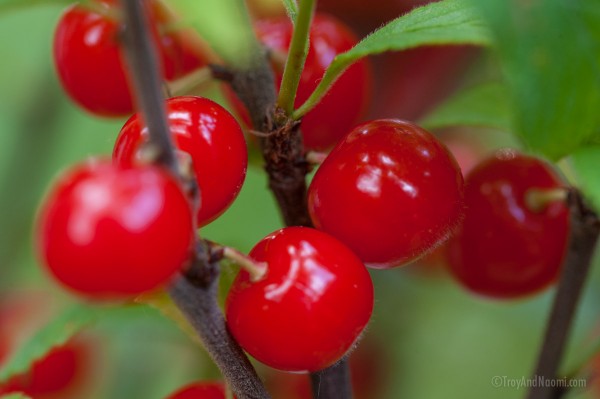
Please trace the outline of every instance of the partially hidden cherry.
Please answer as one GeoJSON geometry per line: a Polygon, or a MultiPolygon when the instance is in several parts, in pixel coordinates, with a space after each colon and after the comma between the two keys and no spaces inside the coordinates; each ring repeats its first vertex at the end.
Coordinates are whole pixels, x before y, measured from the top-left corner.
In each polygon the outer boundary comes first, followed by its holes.
{"type": "MultiPolygon", "coordinates": [[[[188,96],[170,98],[166,103],[170,132],[178,149],[190,155],[194,172],[200,191],[200,205],[197,217],[198,226],[203,226],[214,220],[228,208],[239,193],[245,178],[247,166],[247,147],[241,128],[233,116],[217,103],[205,98],[188,96]]],[[[141,148],[148,138],[148,129],[143,123],[140,115],[136,114],[129,119],[123,127],[114,147],[113,156],[117,163],[127,166],[135,164],[141,148]]]]}
{"type": "MultiPolygon", "coordinates": [[[[364,58],[350,67],[336,82],[320,103],[303,118],[301,128],[305,147],[309,149],[323,150],[332,147],[362,117],[370,102],[371,92],[371,79],[369,66],[364,58]]],[[[297,107],[303,104],[317,86],[325,71],[336,55],[352,48],[357,42],[355,35],[341,22],[329,15],[318,13],[314,18],[310,31],[310,46],[304,69],[302,73],[295,101],[297,107]]],[[[276,19],[259,20],[256,24],[256,32],[262,43],[271,50],[286,53],[290,45],[294,25],[286,15],[276,19]]],[[[275,68],[277,87],[281,84],[283,69],[275,68]]],[[[245,114],[244,119],[250,120],[238,100],[233,102],[240,113],[245,114]]]]}
{"type": "Polygon", "coordinates": [[[465,195],[466,215],[461,227],[448,244],[448,257],[451,271],[462,284],[475,293],[493,298],[515,298],[536,293],[556,280],[566,251],[568,234],[568,211],[564,201],[551,201],[537,209],[532,209],[532,204],[527,202],[527,196],[535,190],[541,193],[564,188],[565,184],[549,165],[537,158],[510,151],[502,151],[480,163],[467,177],[465,195]]]}
{"type": "Polygon", "coordinates": [[[79,293],[91,297],[122,298],[154,289],[168,281],[180,268],[189,256],[193,236],[192,215],[189,203],[176,180],[164,170],[156,166],[127,167],[114,165],[109,160],[98,160],[76,165],[62,175],[43,204],[38,221],[38,248],[41,259],[48,269],[62,284],[79,293]]]}
{"type": "Polygon", "coordinates": [[[225,389],[223,384],[219,382],[206,382],[204,381],[191,384],[184,387],[169,396],[167,399],[225,399],[225,389]]]}
{"type": "MultiPolygon", "coordinates": [[[[76,103],[93,114],[104,116],[122,116],[134,112],[133,100],[128,80],[125,58],[121,51],[120,33],[121,27],[118,2],[111,0],[92,0],[90,5],[76,4],[66,9],[59,21],[55,32],[53,50],[55,66],[64,89],[76,103]]],[[[181,76],[205,64],[200,53],[178,32],[160,34],[158,26],[168,23],[168,14],[162,11],[157,2],[151,2],[151,10],[154,38],[159,51],[165,79],[171,80],[181,76]]]]}
{"type": "Polygon", "coordinates": [[[315,226],[341,240],[369,266],[377,268],[385,268],[403,265],[415,260],[447,239],[460,220],[463,210],[463,179],[457,163],[442,143],[427,131],[411,123],[398,120],[376,120],[357,126],[333,149],[315,175],[308,192],[308,207],[315,226]]]}
{"type": "Polygon", "coordinates": [[[267,264],[267,273],[260,281],[252,281],[247,271],[241,271],[236,278],[226,299],[226,312],[227,324],[232,334],[244,349],[256,359],[273,368],[288,371],[316,371],[334,364],[350,349],[368,323],[373,307],[373,288],[369,273],[360,260],[338,240],[318,230],[302,227],[289,227],[277,231],[260,241],[250,252],[250,258],[267,264]]]}

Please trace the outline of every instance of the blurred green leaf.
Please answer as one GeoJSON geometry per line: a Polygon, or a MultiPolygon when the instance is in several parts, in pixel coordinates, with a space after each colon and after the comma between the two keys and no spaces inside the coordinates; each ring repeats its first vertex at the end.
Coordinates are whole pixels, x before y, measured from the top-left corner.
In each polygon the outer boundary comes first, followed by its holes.
{"type": "Polygon", "coordinates": [[[297,13],[298,13],[298,8],[297,4],[295,0],[282,0],[283,3],[286,9],[286,11],[288,15],[292,21],[295,21],[297,13]]]}
{"type": "Polygon", "coordinates": [[[3,12],[16,10],[31,7],[43,5],[55,5],[66,6],[74,3],[76,1],[70,0],[0,0],[0,12],[3,12]]]}
{"type": "Polygon", "coordinates": [[[361,58],[371,55],[378,54],[388,51],[398,51],[428,45],[468,44],[479,45],[488,45],[490,41],[489,32],[482,21],[466,0],[443,0],[416,9],[411,12],[392,21],[363,39],[355,47],[344,53],[337,55],[326,71],[321,81],[309,98],[294,114],[295,119],[303,116],[318,103],[338,77],[352,64],[361,58]]]}
{"type": "Polygon", "coordinates": [[[591,203],[596,210],[600,211],[600,181],[598,172],[600,169],[600,145],[588,145],[590,146],[583,147],[574,152],[571,157],[573,166],[577,175],[579,187],[584,193],[586,197],[591,203]]]}
{"type": "Polygon", "coordinates": [[[511,131],[510,109],[507,88],[503,85],[495,82],[482,84],[463,91],[452,97],[422,120],[420,124],[426,128],[433,129],[455,126],[479,126],[495,128],[505,131],[511,131]]]}
{"type": "Polygon", "coordinates": [[[195,29],[228,64],[241,68],[251,66],[257,54],[262,54],[260,46],[255,36],[252,24],[243,0],[204,0],[200,2],[196,0],[171,0],[170,4],[177,13],[195,29]]]}
{"type": "Polygon", "coordinates": [[[600,94],[600,69],[598,63],[600,48],[599,34],[600,16],[598,2],[552,0],[540,1],[504,0],[472,1],[480,9],[492,28],[499,56],[505,71],[514,107],[516,132],[529,150],[542,153],[554,161],[571,153],[592,135],[599,122],[600,94]]]}
{"type": "Polygon", "coordinates": [[[66,310],[52,321],[40,330],[13,356],[8,361],[0,370],[0,382],[4,382],[12,377],[23,373],[30,369],[31,365],[36,361],[42,358],[51,350],[56,347],[64,344],[76,334],[110,312],[115,312],[123,308],[97,308],[79,304],[66,310]]]}
{"type": "Polygon", "coordinates": [[[0,396],[0,399],[31,399],[31,397],[26,395],[22,393],[11,393],[13,394],[9,394],[0,396]]]}

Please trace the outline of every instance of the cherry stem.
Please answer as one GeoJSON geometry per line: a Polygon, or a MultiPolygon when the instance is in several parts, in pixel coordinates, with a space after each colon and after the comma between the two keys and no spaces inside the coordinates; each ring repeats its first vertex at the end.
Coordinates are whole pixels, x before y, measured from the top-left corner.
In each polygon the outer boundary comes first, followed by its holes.
{"type": "Polygon", "coordinates": [[[235,263],[245,270],[250,276],[250,280],[253,282],[257,282],[264,278],[267,272],[267,262],[258,262],[250,257],[235,249],[230,247],[223,247],[223,256],[228,259],[235,263]]]}
{"type": "MultiPolygon", "coordinates": [[[[558,370],[573,321],[575,312],[589,271],[592,258],[600,233],[600,221],[596,213],[586,206],[580,192],[572,188],[568,193],[567,201],[570,211],[570,235],[568,251],[564,263],[547,326],[543,343],[534,374],[534,378],[549,381],[556,378],[558,370]]],[[[558,384],[533,384],[528,394],[527,399],[556,399],[562,397],[566,390],[558,384]]]]}
{"type": "Polygon", "coordinates": [[[319,165],[323,163],[329,154],[325,152],[311,151],[309,151],[306,155],[306,159],[310,164],[315,165],[319,165]]]}
{"type": "Polygon", "coordinates": [[[287,116],[291,116],[294,109],[294,103],[300,79],[309,48],[309,32],[315,9],[315,0],[301,0],[297,17],[295,22],[290,45],[280,88],[278,100],[278,106],[283,109],[287,116]]]}
{"type": "MultiPolygon", "coordinates": [[[[184,274],[177,277],[169,289],[170,296],[198,333],[206,349],[220,369],[227,382],[239,399],[269,399],[270,397],[245,354],[227,330],[225,320],[217,302],[217,293],[219,272],[218,265],[220,258],[214,254],[207,242],[197,239],[190,266],[184,274]]],[[[150,141],[157,149],[158,155],[156,161],[167,167],[178,177],[178,163],[171,140],[162,92],[157,52],[151,39],[148,17],[145,13],[143,0],[121,0],[124,14],[125,28],[123,36],[127,58],[134,83],[136,97],[149,131],[150,141]]],[[[195,192],[198,198],[199,192],[197,186],[195,192]]]]}
{"type": "Polygon", "coordinates": [[[569,191],[567,188],[554,188],[550,189],[538,188],[532,188],[527,191],[525,195],[525,204],[532,212],[539,213],[544,211],[549,204],[557,202],[564,202],[567,200],[569,191]]]}

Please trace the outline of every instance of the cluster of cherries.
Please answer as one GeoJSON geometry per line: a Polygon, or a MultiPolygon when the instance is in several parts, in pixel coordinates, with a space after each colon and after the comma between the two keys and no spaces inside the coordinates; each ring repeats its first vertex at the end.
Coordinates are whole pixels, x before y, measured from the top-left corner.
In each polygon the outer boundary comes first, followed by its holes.
{"type": "MultiPolygon", "coordinates": [[[[306,150],[332,149],[315,174],[308,191],[308,208],[315,228],[289,227],[274,232],[259,242],[248,255],[256,264],[266,265],[266,271],[257,277],[242,269],[228,292],[225,311],[229,330],[246,351],[268,366],[287,371],[318,371],[335,363],[355,345],[371,316],[375,294],[367,267],[382,269],[408,265],[441,244],[457,231],[447,248],[452,272],[471,290],[487,296],[513,298],[539,291],[556,279],[566,247],[568,224],[567,207],[552,194],[564,190],[560,178],[542,160],[506,151],[480,164],[467,178],[465,187],[459,166],[445,146],[432,134],[409,122],[390,119],[372,121],[355,126],[369,100],[369,68],[363,60],[351,67],[332,89],[329,95],[301,122],[306,150]]],[[[75,166],[63,174],[47,196],[39,215],[38,244],[41,259],[53,275],[69,289],[92,299],[127,298],[166,285],[175,274],[186,267],[197,230],[220,216],[236,198],[244,181],[247,165],[247,150],[242,128],[230,113],[210,99],[182,95],[166,100],[167,116],[180,163],[195,177],[200,193],[199,206],[195,206],[179,181],[164,168],[151,163],[153,151],[142,117],[135,113],[124,125],[116,141],[112,159],[91,160],[75,166]]],[[[134,110],[118,39],[120,12],[114,0],[97,0],[69,8],[60,20],[56,33],[54,51],[57,69],[66,92],[80,105],[98,115],[124,115],[134,110]]],[[[311,28],[311,45],[296,102],[305,101],[335,55],[353,46],[357,39],[333,17],[317,15],[311,28]]],[[[206,64],[192,39],[178,31],[169,31],[173,17],[161,3],[153,1],[151,13],[165,80],[176,79],[206,64]]],[[[288,19],[260,22],[257,26],[258,38],[275,53],[288,50],[293,27],[288,19]]],[[[171,399],[224,398],[222,385],[193,386],[173,395],[171,399]]],[[[281,73],[275,61],[273,67],[280,81],[281,73]]]]}

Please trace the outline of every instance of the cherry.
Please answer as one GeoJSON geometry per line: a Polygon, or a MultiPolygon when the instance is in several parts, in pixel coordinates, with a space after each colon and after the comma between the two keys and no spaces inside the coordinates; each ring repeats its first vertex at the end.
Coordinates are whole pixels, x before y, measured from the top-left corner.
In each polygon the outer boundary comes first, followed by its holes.
{"type": "MultiPolygon", "coordinates": [[[[246,175],[247,161],[247,149],[242,130],[233,116],[221,106],[209,99],[189,96],[170,98],[166,103],[171,134],[178,148],[190,155],[201,197],[200,208],[197,217],[198,225],[203,226],[214,220],[228,208],[239,193],[246,175]]],[[[134,164],[140,148],[148,136],[147,128],[142,124],[140,115],[136,114],[129,119],[122,129],[115,145],[113,157],[119,164],[128,166],[134,164]]]]}
{"type": "Polygon", "coordinates": [[[364,329],[371,315],[373,306],[373,286],[366,268],[352,252],[336,239],[320,231],[304,227],[289,227],[277,231],[260,241],[250,252],[250,257],[259,262],[266,262],[268,268],[265,276],[259,281],[251,281],[247,271],[240,272],[233,283],[226,301],[226,312],[227,324],[232,334],[244,349],[256,359],[273,368],[288,371],[316,371],[332,365],[348,351],[364,329]]]}
{"type": "Polygon", "coordinates": [[[222,383],[218,382],[198,382],[182,388],[168,397],[167,399],[225,399],[225,389],[222,383]]]}
{"type": "MultiPolygon", "coordinates": [[[[349,68],[337,81],[323,100],[301,120],[305,148],[320,150],[330,148],[359,120],[370,102],[371,82],[369,67],[366,60],[362,60],[349,68]]],[[[325,71],[336,55],[349,49],[357,43],[357,39],[349,29],[334,17],[325,14],[317,13],[314,18],[310,31],[310,47],[299,85],[295,102],[297,107],[303,104],[317,86],[325,71]]],[[[291,21],[286,15],[276,19],[257,21],[256,28],[258,37],[265,46],[274,51],[287,52],[290,45],[293,28],[291,21]]],[[[249,120],[239,101],[233,101],[236,107],[245,120],[249,120]]],[[[281,82],[283,70],[275,67],[276,80],[279,88],[281,82]]]]}
{"type": "MultiPolygon", "coordinates": [[[[119,37],[121,28],[118,18],[118,2],[111,0],[92,0],[93,7],[82,4],[77,4],[67,8],[59,20],[54,37],[54,62],[63,88],[76,103],[92,113],[103,116],[121,116],[133,113],[133,102],[126,73],[124,56],[121,54],[119,37]]],[[[164,77],[169,80],[177,78],[205,64],[199,53],[180,33],[159,34],[156,26],[155,39],[158,44],[164,71],[164,77]]],[[[158,3],[152,3],[152,16],[155,24],[167,24],[168,15],[159,8],[158,3]]]]}
{"type": "Polygon", "coordinates": [[[335,147],[317,171],[308,191],[308,207],[315,226],[341,240],[371,267],[384,268],[403,265],[415,260],[445,240],[459,222],[463,208],[463,179],[456,161],[443,145],[431,134],[419,127],[408,122],[397,120],[376,120],[357,126],[335,147]]]}
{"type": "Polygon", "coordinates": [[[91,367],[91,341],[78,336],[64,344],[53,349],[39,360],[35,361],[32,366],[27,372],[14,376],[7,382],[0,386],[0,395],[4,394],[20,392],[36,399],[75,398],[84,393],[82,389],[91,367]]]}
{"type": "Polygon", "coordinates": [[[546,190],[561,189],[564,184],[556,173],[543,160],[511,151],[502,151],[478,165],[466,178],[465,200],[467,208],[466,216],[461,228],[449,243],[448,254],[450,269],[459,281],[470,290],[481,295],[498,298],[514,298],[532,294],[541,290],[556,280],[566,251],[568,234],[568,209],[563,201],[550,201],[543,209],[533,210],[525,197],[534,190],[546,190]]]}
{"type": "Polygon", "coordinates": [[[93,297],[125,297],[154,289],[163,284],[176,273],[188,257],[193,238],[192,217],[190,206],[178,183],[165,171],[156,166],[130,167],[114,165],[107,160],[88,162],[75,166],[61,177],[44,203],[39,219],[38,238],[38,247],[41,258],[49,270],[61,283],[79,293],[93,297]]]}

